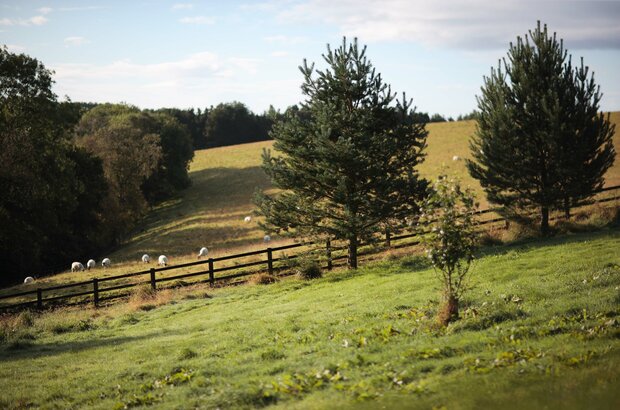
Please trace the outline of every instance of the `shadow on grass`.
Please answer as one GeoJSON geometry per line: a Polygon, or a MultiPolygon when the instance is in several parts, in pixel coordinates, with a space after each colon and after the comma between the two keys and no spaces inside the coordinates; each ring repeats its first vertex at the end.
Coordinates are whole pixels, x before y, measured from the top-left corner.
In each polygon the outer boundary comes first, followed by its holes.
{"type": "Polygon", "coordinates": [[[500,256],[516,250],[523,251],[576,243],[596,239],[610,235],[610,232],[613,236],[620,235],[620,227],[616,226],[611,226],[598,230],[579,233],[564,234],[552,237],[544,238],[531,238],[519,240],[501,245],[490,246],[480,248],[476,256],[479,258],[491,256],[500,256]]]}
{"type": "Polygon", "coordinates": [[[25,359],[34,359],[48,356],[52,356],[69,352],[74,352],[98,348],[108,346],[115,346],[147,339],[150,339],[159,334],[153,333],[139,336],[132,336],[105,338],[96,338],[80,341],[63,342],[42,344],[25,341],[20,343],[20,345],[9,348],[8,346],[0,351],[0,362],[8,362],[25,359]]]}

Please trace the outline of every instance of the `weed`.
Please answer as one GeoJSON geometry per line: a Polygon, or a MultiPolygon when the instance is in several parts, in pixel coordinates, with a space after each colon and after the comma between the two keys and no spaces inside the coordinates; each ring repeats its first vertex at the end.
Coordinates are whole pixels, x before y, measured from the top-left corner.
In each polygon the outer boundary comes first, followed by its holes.
{"type": "Polygon", "coordinates": [[[256,285],[265,285],[275,283],[279,281],[279,278],[273,275],[268,274],[270,273],[262,272],[264,273],[259,273],[252,276],[248,281],[249,284],[256,285]]]}

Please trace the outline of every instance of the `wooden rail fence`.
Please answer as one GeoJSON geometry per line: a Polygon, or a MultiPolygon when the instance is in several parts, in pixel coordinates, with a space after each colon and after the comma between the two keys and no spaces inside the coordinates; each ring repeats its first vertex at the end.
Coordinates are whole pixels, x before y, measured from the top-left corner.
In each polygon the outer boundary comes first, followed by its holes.
{"type": "MultiPolygon", "coordinates": [[[[212,287],[219,283],[229,283],[235,279],[266,271],[271,275],[288,267],[286,261],[299,257],[301,254],[285,255],[283,251],[316,245],[312,242],[293,244],[230,255],[193,262],[112,276],[65,284],[8,294],[0,295],[0,300],[31,298],[28,300],[10,304],[0,304],[0,311],[12,311],[29,307],[41,309],[45,306],[56,306],[61,301],[74,301],[73,303],[93,303],[96,307],[103,301],[125,296],[129,293],[120,291],[137,286],[149,286],[155,291],[160,283],[192,278],[199,278],[199,280],[191,283],[209,283],[212,287]],[[222,266],[222,262],[242,259],[264,255],[267,255],[262,259],[222,266]],[[161,273],[169,271],[185,271],[178,275],[162,277],[161,273]],[[193,267],[203,267],[206,264],[206,269],[191,271],[193,267]],[[215,275],[234,270],[231,274],[215,275]],[[127,279],[139,279],[136,281],[122,282],[127,279]],[[258,266],[262,268],[246,270],[258,266]],[[63,291],[72,290],[67,293],[57,291],[63,291]],[[279,257],[274,256],[279,253],[279,257]]],[[[387,230],[384,241],[385,247],[395,249],[409,247],[419,244],[419,240],[403,242],[404,240],[418,237],[426,232],[418,232],[394,235],[387,230]]],[[[326,263],[325,269],[331,270],[337,261],[346,259],[345,246],[334,246],[328,238],[324,248],[326,263]]],[[[609,197],[597,199],[581,206],[620,200],[620,194],[609,197]]],[[[505,221],[501,216],[477,222],[479,226],[505,221]]],[[[495,213],[497,209],[488,209],[475,212],[479,216],[495,213]]],[[[599,193],[620,190],[619,185],[602,189],[599,193]]],[[[378,249],[371,249],[365,252],[360,252],[360,256],[374,253],[378,249]]]]}

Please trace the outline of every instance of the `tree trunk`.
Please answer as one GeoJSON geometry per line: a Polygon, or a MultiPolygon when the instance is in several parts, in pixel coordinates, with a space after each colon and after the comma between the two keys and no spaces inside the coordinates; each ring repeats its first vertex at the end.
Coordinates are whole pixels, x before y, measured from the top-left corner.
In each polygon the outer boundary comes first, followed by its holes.
{"type": "Polygon", "coordinates": [[[358,242],[357,237],[351,237],[350,239],[349,237],[348,252],[348,267],[351,269],[357,269],[358,265],[358,257],[357,259],[358,253],[358,242]]]}
{"type": "Polygon", "coordinates": [[[568,220],[570,219],[570,201],[568,197],[565,197],[564,200],[564,207],[565,219],[568,220]]]}
{"type": "Polygon", "coordinates": [[[459,300],[453,295],[449,295],[446,299],[444,304],[439,311],[438,316],[438,320],[440,324],[446,326],[452,321],[458,318],[459,300]]]}
{"type": "Polygon", "coordinates": [[[545,237],[549,235],[549,208],[545,206],[541,207],[541,233],[543,237],[545,237]]]}

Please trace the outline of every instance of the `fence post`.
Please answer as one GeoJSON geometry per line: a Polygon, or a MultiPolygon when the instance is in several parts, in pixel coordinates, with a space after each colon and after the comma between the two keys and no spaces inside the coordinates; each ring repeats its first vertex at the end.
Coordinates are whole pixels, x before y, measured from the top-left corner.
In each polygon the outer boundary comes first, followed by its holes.
{"type": "Polygon", "coordinates": [[[214,269],[213,258],[209,258],[208,262],[209,270],[209,278],[210,286],[213,287],[214,285],[214,269]]]}
{"type": "Polygon", "coordinates": [[[95,307],[97,307],[99,302],[99,295],[98,284],[98,280],[97,278],[93,278],[93,296],[94,294],[93,302],[95,307]]]}
{"type": "Polygon", "coordinates": [[[273,274],[273,265],[272,254],[272,250],[271,248],[267,248],[267,256],[268,272],[270,275],[273,274]]]}
{"type": "Polygon", "coordinates": [[[389,227],[387,227],[385,233],[385,237],[386,237],[385,241],[385,245],[387,248],[391,247],[391,235],[389,227]]]}
{"type": "Polygon", "coordinates": [[[42,309],[43,305],[42,294],[42,290],[41,288],[37,288],[37,309],[42,309]]]}
{"type": "Polygon", "coordinates": [[[332,264],[331,242],[329,238],[328,238],[326,242],[326,250],[327,264],[327,268],[328,270],[332,270],[333,265],[332,264]]]}
{"type": "Polygon", "coordinates": [[[156,269],[152,268],[150,270],[150,278],[151,288],[154,290],[156,290],[156,285],[155,270],[156,269]]]}

